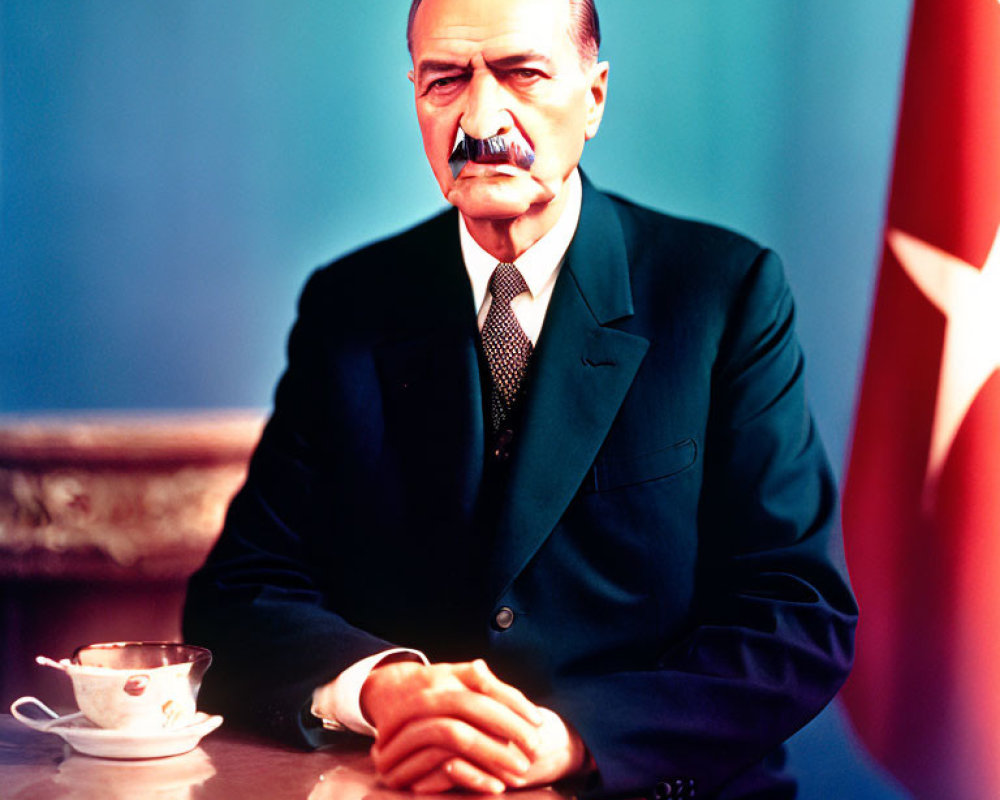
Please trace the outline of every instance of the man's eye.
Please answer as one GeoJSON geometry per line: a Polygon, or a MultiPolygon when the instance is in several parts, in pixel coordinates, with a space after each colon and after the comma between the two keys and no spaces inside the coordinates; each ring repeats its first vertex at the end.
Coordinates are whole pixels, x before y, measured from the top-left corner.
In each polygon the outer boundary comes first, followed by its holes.
{"type": "Polygon", "coordinates": [[[520,68],[512,70],[511,75],[521,81],[530,81],[541,77],[541,73],[537,70],[529,68],[520,68]]]}
{"type": "Polygon", "coordinates": [[[451,87],[460,80],[460,76],[445,76],[431,81],[426,85],[425,93],[443,91],[451,87]]]}

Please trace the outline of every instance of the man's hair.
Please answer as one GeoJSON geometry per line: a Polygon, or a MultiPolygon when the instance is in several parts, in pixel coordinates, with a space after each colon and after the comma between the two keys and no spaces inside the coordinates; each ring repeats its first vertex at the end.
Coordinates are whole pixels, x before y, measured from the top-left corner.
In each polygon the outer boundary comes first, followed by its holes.
{"type": "MultiPolygon", "coordinates": [[[[599,19],[594,0],[568,0],[570,5],[571,25],[570,35],[576,46],[584,63],[594,62],[598,56],[601,39],[599,19]]],[[[407,45],[412,57],[413,48],[412,34],[415,17],[422,0],[412,0],[407,25],[407,45]]]]}

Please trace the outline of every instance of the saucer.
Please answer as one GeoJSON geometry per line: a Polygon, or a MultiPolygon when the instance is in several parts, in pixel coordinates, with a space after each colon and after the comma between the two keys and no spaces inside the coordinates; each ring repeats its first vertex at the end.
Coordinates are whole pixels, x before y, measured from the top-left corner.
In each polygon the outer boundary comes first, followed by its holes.
{"type": "MultiPolygon", "coordinates": [[[[148,759],[179,755],[193,750],[204,736],[217,729],[223,721],[222,716],[198,712],[190,724],[173,729],[145,732],[139,732],[99,728],[79,713],[46,720],[36,720],[15,712],[15,717],[24,724],[36,730],[57,734],[79,753],[97,757],[119,759],[148,759]]],[[[23,697],[14,706],[22,704],[23,697]]]]}

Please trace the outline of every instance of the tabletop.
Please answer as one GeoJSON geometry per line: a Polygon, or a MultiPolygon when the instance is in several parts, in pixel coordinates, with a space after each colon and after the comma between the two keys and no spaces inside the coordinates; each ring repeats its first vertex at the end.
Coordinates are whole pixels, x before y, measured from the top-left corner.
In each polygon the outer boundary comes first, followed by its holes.
{"type": "MultiPolygon", "coordinates": [[[[119,760],[96,758],[76,753],[56,735],[30,730],[8,715],[0,715],[0,800],[130,800],[152,798],[159,800],[394,800],[412,800],[413,795],[381,788],[367,755],[366,740],[346,736],[344,742],[312,752],[297,750],[224,726],[203,739],[199,747],[182,755],[152,760],[119,760]]],[[[514,793],[517,800],[567,800],[567,796],[549,788],[514,793]]],[[[435,796],[455,800],[457,794],[435,796]]]]}

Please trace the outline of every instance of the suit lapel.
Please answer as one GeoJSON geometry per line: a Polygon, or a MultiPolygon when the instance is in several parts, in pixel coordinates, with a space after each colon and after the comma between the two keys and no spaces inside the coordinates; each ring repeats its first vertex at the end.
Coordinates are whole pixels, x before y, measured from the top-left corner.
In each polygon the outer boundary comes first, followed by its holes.
{"type": "Polygon", "coordinates": [[[477,330],[472,294],[458,243],[456,214],[452,211],[429,223],[426,234],[406,256],[409,267],[394,291],[393,332],[376,346],[376,359],[382,392],[387,441],[429,502],[443,512],[457,500],[460,517],[471,520],[481,481],[484,452],[482,405],[477,348],[477,330]]]}
{"type": "Polygon", "coordinates": [[[600,448],[649,346],[648,340],[605,325],[633,314],[624,236],[612,203],[586,182],[579,226],[555,287],[533,363],[519,439],[513,456],[506,500],[501,506],[496,555],[491,565],[491,593],[498,598],[549,535],[575,495],[600,448]]]}

